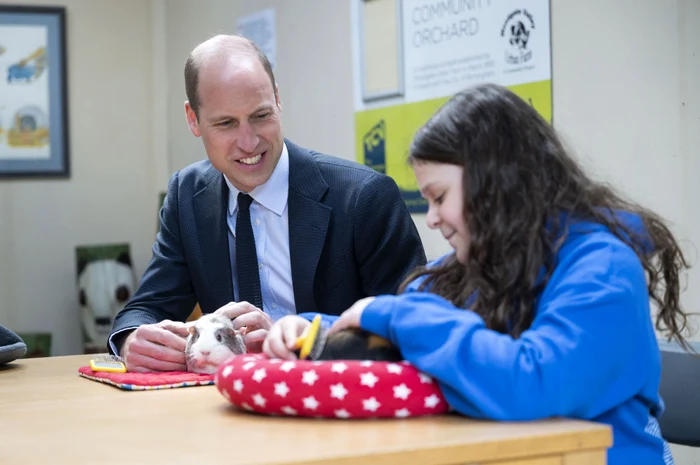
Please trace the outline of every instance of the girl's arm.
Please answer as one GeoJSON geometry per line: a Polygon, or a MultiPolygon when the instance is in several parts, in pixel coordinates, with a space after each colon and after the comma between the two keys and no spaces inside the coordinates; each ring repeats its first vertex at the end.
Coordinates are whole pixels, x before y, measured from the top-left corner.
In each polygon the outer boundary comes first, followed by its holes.
{"type": "Polygon", "coordinates": [[[633,251],[618,241],[589,238],[564,255],[541,298],[533,324],[517,339],[487,329],[482,318],[473,312],[456,308],[446,300],[433,294],[412,292],[398,296],[381,296],[364,309],[361,319],[361,327],[389,339],[400,348],[404,357],[420,370],[437,378],[447,400],[454,409],[468,416],[506,420],[524,420],[555,416],[594,417],[635,395],[657,370],[655,338],[650,316],[645,277],[640,263],[633,251]]]}

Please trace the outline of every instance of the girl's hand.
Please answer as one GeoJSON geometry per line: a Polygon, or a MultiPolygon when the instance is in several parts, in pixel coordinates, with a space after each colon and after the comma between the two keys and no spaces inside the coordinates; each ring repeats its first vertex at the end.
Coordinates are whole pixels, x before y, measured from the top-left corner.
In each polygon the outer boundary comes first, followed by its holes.
{"type": "Polygon", "coordinates": [[[333,324],[328,331],[328,335],[330,335],[346,328],[359,328],[362,314],[364,310],[376,297],[366,297],[358,301],[340,315],[340,316],[333,324]]]}
{"type": "Polygon", "coordinates": [[[308,320],[296,315],[289,315],[281,318],[271,326],[263,343],[262,350],[269,358],[277,358],[285,360],[294,360],[298,358],[294,352],[297,338],[303,334],[311,324],[308,320]]]}

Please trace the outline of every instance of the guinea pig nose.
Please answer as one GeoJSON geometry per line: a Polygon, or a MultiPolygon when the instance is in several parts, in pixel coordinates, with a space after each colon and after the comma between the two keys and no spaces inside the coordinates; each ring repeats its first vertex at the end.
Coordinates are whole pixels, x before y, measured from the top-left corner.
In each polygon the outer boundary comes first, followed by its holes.
{"type": "Polygon", "coordinates": [[[210,351],[206,351],[202,350],[201,353],[204,356],[208,356],[210,353],[210,351]]]}

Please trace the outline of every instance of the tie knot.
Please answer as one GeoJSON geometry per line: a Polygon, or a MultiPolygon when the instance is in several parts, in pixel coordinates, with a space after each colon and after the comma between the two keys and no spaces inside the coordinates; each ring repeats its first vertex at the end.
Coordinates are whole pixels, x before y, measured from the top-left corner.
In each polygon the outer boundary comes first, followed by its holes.
{"type": "Polygon", "coordinates": [[[253,198],[249,195],[245,193],[241,192],[238,195],[238,200],[239,208],[246,210],[248,210],[253,200],[253,198]]]}

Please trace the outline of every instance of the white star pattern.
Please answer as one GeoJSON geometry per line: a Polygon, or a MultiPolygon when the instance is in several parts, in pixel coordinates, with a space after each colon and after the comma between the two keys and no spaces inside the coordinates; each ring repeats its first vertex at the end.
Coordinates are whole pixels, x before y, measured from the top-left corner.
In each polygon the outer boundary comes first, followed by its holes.
{"type": "Polygon", "coordinates": [[[243,388],[243,384],[242,380],[238,379],[236,380],[235,380],[233,384],[233,388],[236,392],[240,393],[241,392],[243,388]]]}
{"type": "Polygon", "coordinates": [[[429,395],[431,396],[425,397],[424,402],[424,406],[427,408],[435,408],[441,400],[434,394],[429,395]]]}
{"type": "Polygon", "coordinates": [[[274,384],[274,388],[275,394],[281,397],[286,397],[287,394],[290,390],[286,383],[284,381],[282,382],[274,384]]]}
{"type": "Polygon", "coordinates": [[[255,404],[259,406],[264,408],[266,403],[266,399],[259,393],[255,393],[257,394],[253,395],[253,400],[255,404]]]}
{"type": "Polygon", "coordinates": [[[408,397],[412,391],[406,386],[407,385],[402,383],[402,384],[394,387],[393,389],[395,398],[399,398],[403,400],[407,400],[408,397]]]}
{"type": "Polygon", "coordinates": [[[295,363],[291,361],[286,361],[280,366],[280,370],[289,373],[294,367],[295,369],[295,363]]]}
{"type": "Polygon", "coordinates": [[[372,411],[373,412],[377,410],[381,405],[376,399],[375,397],[371,397],[370,399],[366,399],[362,401],[364,410],[372,411]]]}
{"type": "Polygon", "coordinates": [[[374,387],[374,386],[377,382],[379,380],[378,377],[371,372],[367,372],[360,375],[361,381],[360,385],[365,385],[369,387],[374,387]]]}
{"type": "Polygon", "coordinates": [[[223,397],[242,411],[257,412],[275,416],[348,419],[359,418],[389,418],[402,419],[445,412],[450,408],[440,391],[437,379],[404,361],[388,362],[372,360],[361,361],[336,360],[319,362],[296,360],[292,361],[265,359],[258,356],[251,360],[241,357],[236,362],[221,368],[215,380],[223,397]]]}
{"type": "Polygon", "coordinates": [[[339,362],[337,363],[333,363],[331,369],[332,372],[342,374],[348,367],[345,363],[339,362]]]}
{"type": "Polygon", "coordinates": [[[305,372],[304,372],[302,376],[302,383],[309,384],[307,385],[311,386],[320,378],[314,370],[310,370],[305,372]]]}
{"type": "Polygon", "coordinates": [[[387,370],[389,373],[396,374],[401,374],[402,370],[402,367],[397,364],[393,363],[387,365],[387,370]]]}
{"type": "Polygon", "coordinates": [[[319,406],[319,402],[313,396],[309,396],[302,399],[303,401],[304,407],[310,410],[315,410],[319,406]]]}
{"type": "Polygon", "coordinates": [[[266,372],[265,368],[260,368],[253,373],[252,379],[258,382],[259,384],[266,376],[266,372]]]}
{"type": "Polygon", "coordinates": [[[281,408],[281,411],[287,415],[291,415],[293,416],[297,415],[297,411],[291,407],[289,406],[285,406],[281,408]]]}
{"type": "Polygon", "coordinates": [[[347,410],[343,409],[339,409],[341,410],[336,410],[334,411],[334,415],[338,418],[350,418],[351,415],[350,414],[347,410]]]}
{"type": "Polygon", "coordinates": [[[348,394],[348,390],[340,383],[333,385],[330,386],[331,394],[331,398],[336,398],[340,400],[343,400],[346,395],[348,394]]]}

